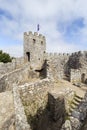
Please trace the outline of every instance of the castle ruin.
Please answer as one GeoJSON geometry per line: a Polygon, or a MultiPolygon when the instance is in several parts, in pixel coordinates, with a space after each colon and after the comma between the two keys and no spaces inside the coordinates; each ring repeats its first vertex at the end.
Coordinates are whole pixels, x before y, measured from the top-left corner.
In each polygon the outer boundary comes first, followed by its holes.
{"type": "Polygon", "coordinates": [[[41,69],[43,64],[44,64],[45,60],[46,48],[46,42],[45,37],[40,34],[39,33],[39,37],[37,32],[36,31],[33,35],[32,32],[29,32],[29,35],[28,33],[24,33],[24,61],[26,62],[30,62],[31,66],[32,69],[36,70],[40,70],[41,69]]]}
{"type": "MultiPolygon", "coordinates": [[[[7,103],[10,103],[9,110],[5,108],[6,113],[8,110],[9,115],[7,115],[6,120],[4,120],[4,116],[2,116],[3,107],[1,108],[0,119],[1,119],[0,130],[82,130],[86,130],[87,128],[86,123],[85,123],[87,119],[87,95],[86,91],[87,83],[87,51],[81,52],[81,51],[70,54],[52,53],[47,53],[46,50],[46,40],[44,36],[36,32],[33,34],[32,32],[26,33],[25,31],[24,36],[24,57],[13,59],[14,60],[10,63],[4,64],[5,63],[0,63],[0,92],[2,98],[5,94],[9,100],[10,95],[13,100],[9,101],[8,99],[7,103]]],[[[2,99],[4,103],[5,100],[2,99]]]]}

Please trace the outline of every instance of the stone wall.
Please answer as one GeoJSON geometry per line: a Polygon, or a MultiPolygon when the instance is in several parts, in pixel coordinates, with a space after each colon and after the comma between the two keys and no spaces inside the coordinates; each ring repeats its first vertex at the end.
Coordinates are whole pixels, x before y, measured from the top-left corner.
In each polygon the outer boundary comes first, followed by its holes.
{"type": "Polygon", "coordinates": [[[31,130],[32,128],[32,124],[30,127],[29,121],[29,115],[33,115],[30,118],[31,118],[30,120],[32,120],[33,116],[34,115],[36,114],[38,109],[41,108],[41,111],[44,107],[45,108],[47,101],[47,91],[49,87],[46,86],[50,85],[51,88],[52,82],[47,79],[43,79],[45,80],[42,80],[38,82],[29,84],[27,83],[23,85],[18,87],[18,86],[14,84],[13,87],[14,102],[15,114],[15,124],[16,130],[31,130]]]}
{"type": "Polygon", "coordinates": [[[15,130],[31,130],[29,124],[27,123],[27,119],[25,114],[23,105],[21,101],[20,96],[18,89],[18,87],[15,83],[13,86],[13,91],[14,101],[15,115],[15,130]]]}
{"type": "Polygon", "coordinates": [[[15,64],[15,68],[18,68],[22,66],[23,64],[24,66],[24,57],[18,57],[20,58],[16,58],[11,61],[15,64]]]}
{"type": "Polygon", "coordinates": [[[53,94],[51,96],[50,91],[54,85],[53,86],[53,81],[49,79],[45,79],[41,80],[41,81],[29,84],[27,84],[20,86],[19,87],[20,94],[21,98],[25,111],[27,118],[27,120],[30,125],[32,130],[36,129],[37,130],[49,130],[47,129],[51,130],[53,129],[55,130],[59,130],[61,126],[64,121],[65,117],[64,119],[65,113],[65,108],[64,97],[62,95],[58,94],[59,95],[53,94]]]}
{"type": "Polygon", "coordinates": [[[81,83],[81,71],[77,69],[71,69],[70,76],[70,82],[72,82],[74,84],[79,83],[77,84],[81,83]]]}
{"type": "Polygon", "coordinates": [[[40,34],[39,35],[36,31],[34,34],[31,32],[27,33],[26,31],[24,34],[24,56],[25,62],[30,62],[31,68],[35,70],[40,70],[42,67],[45,61],[46,47],[46,40],[44,36],[40,34]]]}
{"type": "Polygon", "coordinates": [[[69,54],[65,54],[64,52],[64,54],[60,54],[54,53],[55,54],[49,53],[51,54],[47,54],[46,58],[47,57],[48,71],[50,72],[47,72],[51,74],[50,75],[54,77],[56,79],[61,79],[65,78],[66,73],[68,68],[67,67],[67,63],[70,55],[69,54]]]}
{"type": "Polygon", "coordinates": [[[21,67],[24,63],[24,58],[22,56],[21,58],[17,58],[12,60],[12,62],[6,63],[4,63],[0,62],[0,77],[6,73],[8,73],[16,69],[21,67]]]}
{"type": "Polygon", "coordinates": [[[2,76],[0,79],[0,92],[7,91],[8,90],[12,90],[12,86],[14,83],[19,84],[21,84],[22,82],[22,84],[26,82],[29,82],[30,79],[34,78],[38,79],[39,78],[39,74],[37,72],[30,70],[30,68],[29,64],[25,64],[22,68],[18,69],[15,70],[2,76]]]}
{"type": "Polygon", "coordinates": [[[13,114],[12,116],[8,118],[9,119],[5,121],[1,129],[2,130],[13,130],[14,129],[15,119],[15,115],[13,114]]]}
{"type": "Polygon", "coordinates": [[[72,55],[70,56],[67,64],[68,68],[68,72],[70,75],[70,70],[72,69],[76,70],[76,75],[74,70],[73,75],[73,77],[75,73],[75,76],[78,80],[78,75],[80,79],[83,83],[83,79],[84,80],[84,84],[87,80],[87,51],[82,52],[80,51],[78,52],[72,53],[72,55]],[[78,73],[77,75],[77,69],[81,70],[80,71],[79,75],[78,73]]]}
{"type": "Polygon", "coordinates": [[[63,92],[58,93],[54,93],[50,90],[54,88],[54,82],[50,79],[44,79],[42,80],[34,83],[28,84],[24,84],[26,85],[19,86],[20,96],[24,107],[28,122],[30,125],[32,130],[50,130],[60,130],[60,129],[62,125],[65,121],[66,115],[67,110],[69,106],[68,102],[72,100],[74,93],[72,90],[66,90],[63,92]]]}
{"type": "MultiPolygon", "coordinates": [[[[87,56],[87,52],[79,52],[81,51],[73,53],[71,55],[69,54],[62,53],[64,54],[56,53],[47,53],[42,56],[41,56],[43,60],[38,62],[38,64],[33,60],[33,61],[29,62],[30,66],[30,69],[32,69],[32,65],[30,64],[33,64],[35,66],[40,65],[40,68],[35,67],[35,68],[33,67],[34,71],[36,69],[37,72],[41,73],[41,74],[45,74],[45,76],[43,75],[43,77],[44,77],[48,76],[52,78],[52,77],[56,79],[66,79],[72,82],[73,78],[78,78],[79,75],[79,79],[83,82],[86,83],[87,83],[87,62],[86,58],[87,56]],[[77,74],[77,69],[81,70],[80,71],[80,72],[81,73],[77,74]],[[75,70],[71,72],[71,69],[75,70]],[[36,63],[37,65],[35,65],[36,63]]],[[[14,59],[11,63],[3,64],[5,63],[0,63],[0,76],[2,76],[4,74],[12,71],[23,66],[24,62],[24,58],[18,58],[14,59]]],[[[39,36],[35,34],[26,34],[25,37],[28,37],[30,39],[36,38],[37,41],[38,41],[39,36]]],[[[37,52],[36,54],[35,52],[35,55],[37,54],[38,56],[41,55],[37,52]]],[[[30,40],[29,46],[30,44],[30,47],[32,43],[33,44],[30,40]]],[[[25,41],[25,45],[27,44],[27,47],[28,45],[25,41]]],[[[45,37],[41,36],[43,40],[43,38],[45,37]]],[[[44,49],[45,49],[45,45],[44,45],[44,49]]],[[[32,56],[33,54],[34,52],[32,52],[32,56]]],[[[30,50],[32,51],[33,48],[30,50]]],[[[40,43],[41,41],[41,40],[39,41],[40,43]]],[[[38,47],[40,45],[36,46],[38,47]]],[[[36,57],[32,58],[34,59],[36,57]]],[[[45,44],[46,43],[42,43],[44,44],[45,44]]],[[[37,44],[39,43],[35,43],[37,44]]],[[[33,47],[33,45],[31,46],[33,47]]]]}
{"type": "Polygon", "coordinates": [[[6,73],[13,71],[15,68],[15,63],[11,62],[12,63],[0,63],[0,77],[6,73]]]}
{"type": "MultiPolygon", "coordinates": [[[[28,114],[32,113],[31,114],[32,116],[36,114],[37,111],[41,106],[44,110],[44,106],[45,108],[48,100],[48,90],[49,92],[52,86],[53,88],[53,84],[51,80],[47,79],[43,79],[43,80],[38,81],[34,83],[28,84],[23,85],[19,87],[20,89],[20,93],[22,101],[24,106],[27,107],[28,107],[29,111],[28,109],[28,114]]],[[[26,108],[26,112],[27,112],[27,108],[26,108]]]]}

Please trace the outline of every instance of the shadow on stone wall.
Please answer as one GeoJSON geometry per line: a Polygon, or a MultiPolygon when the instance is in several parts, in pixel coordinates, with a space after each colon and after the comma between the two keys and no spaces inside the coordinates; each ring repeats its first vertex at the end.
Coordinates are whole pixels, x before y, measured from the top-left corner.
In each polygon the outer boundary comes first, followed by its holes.
{"type": "Polygon", "coordinates": [[[53,95],[49,93],[48,96],[48,102],[45,108],[46,109],[40,108],[37,110],[37,114],[34,116],[28,115],[27,118],[28,122],[30,125],[32,130],[60,130],[62,125],[65,121],[66,112],[65,109],[65,104],[63,96],[59,96],[53,95]]]}
{"type": "Polygon", "coordinates": [[[83,123],[82,128],[81,126],[80,130],[87,130],[87,116],[85,120],[83,123]]]}
{"type": "Polygon", "coordinates": [[[68,64],[69,68],[74,69],[78,69],[82,67],[81,60],[80,62],[81,55],[72,55],[69,57],[68,64]]]}
{"type": "Polygon", "coordinates": [[[41,70],[36,70],[34,71],[39,72],[39,75],[41,79],[43,79],[47,77],[47,60],[45,60],[41,70]]]}
{"type": "Polygon", "coordinates": [[[80,69],[82,67],[81,60],[80,60],[82,56],[79,51],[77,54],[74,54],[70,56],[68,61],[67,62],[64,66],[64,73],[68,80],[69,82],[70,80],[70,73],[71,69],[80,69]]]}

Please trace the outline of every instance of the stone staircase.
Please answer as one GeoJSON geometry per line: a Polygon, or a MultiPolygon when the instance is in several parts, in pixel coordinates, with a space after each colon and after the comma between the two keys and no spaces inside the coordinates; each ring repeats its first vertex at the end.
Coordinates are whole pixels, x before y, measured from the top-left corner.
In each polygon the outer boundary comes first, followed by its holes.
{"type": "Polygon", "coordinates": [[[77,108],[83,99],[83,97],[76,95],[75,96],[73,100],[70,105],[68,116],[71,116],[73,111],[77,108]]]}

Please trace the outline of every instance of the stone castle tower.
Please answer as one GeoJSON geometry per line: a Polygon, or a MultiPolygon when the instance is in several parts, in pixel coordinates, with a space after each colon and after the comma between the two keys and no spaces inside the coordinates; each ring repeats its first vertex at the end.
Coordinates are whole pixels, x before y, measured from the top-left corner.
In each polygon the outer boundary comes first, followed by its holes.
{"type": "Polygon", "coordinates": [[[36,31],[33,35],[32,32],[26,33],[25,31],[24,36],[24,58],[25,62],[30,62],[30,65],[32,69],[36,70],[40,70],[42,67],[45,61],[46,47],[46,42],[45,37],[40,34],[38,36],[38,34],[36,31]]]}

